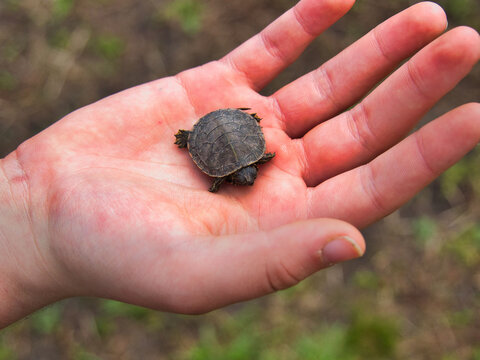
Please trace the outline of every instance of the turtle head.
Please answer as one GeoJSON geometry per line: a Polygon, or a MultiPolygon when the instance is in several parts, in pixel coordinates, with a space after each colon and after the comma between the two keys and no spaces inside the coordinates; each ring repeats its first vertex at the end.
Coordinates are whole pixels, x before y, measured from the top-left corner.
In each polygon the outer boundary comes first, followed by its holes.
{"type": "Polygon", "coordinates": [[[249,166],[245,167],[232,174],[230,180],[233,184],[240,185],[253,185],[254,182],[257,176],[257,168],[254,164],[249,166]]]}

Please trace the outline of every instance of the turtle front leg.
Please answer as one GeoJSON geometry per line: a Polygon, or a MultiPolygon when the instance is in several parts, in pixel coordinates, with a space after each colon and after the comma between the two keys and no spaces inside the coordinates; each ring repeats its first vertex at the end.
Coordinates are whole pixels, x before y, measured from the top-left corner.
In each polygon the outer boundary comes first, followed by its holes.
{"type": "Polygon", "coordinates": [[[259,159],[257,163],[262,164],[267,162],[271,160],[275,155],[275,153],[265,153],[261,159],[259,159]]]}
{"type": "Polygon", "coordinates": [[[256,114],[258,113],[251,113],[250,115],[258,122],[260,122],[262,119],[256,114]]]}
{"type": "MultiPolygon", "coordinates": [[[[249,115],[253,117],[257,122],[260,122],[262,119],[256,114],[258,113],[250,113],[249,115]]],[[[243,107],[239,108],[236,109],[240,110],[245,111],[251,110],[251,108],[243,107]]]]}
{"type": "Polygon", "coordinates": [[[186,148],[187,146],[188,138],[191,131],[184,130],[180,129],[175,135],[176,139],[175,144],[177,144],[179,148],[186,148]]]}
{"type": "Polygon", "coordinates": [[[215,179],[212,185],[209,189],[209,191],[213,193],[217,192],[221,184],[225,181],[227,177],[218,177],[220,178],[215,178],[215,179]]]}

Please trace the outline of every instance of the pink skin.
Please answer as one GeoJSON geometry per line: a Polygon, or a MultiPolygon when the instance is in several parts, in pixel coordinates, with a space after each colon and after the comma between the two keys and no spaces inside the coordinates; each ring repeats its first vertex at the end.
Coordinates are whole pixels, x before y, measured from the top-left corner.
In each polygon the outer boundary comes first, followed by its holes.
{"type": "Polygon", "coordinates": [[[480,138],[480,104],[467,104],[449,112],[403,140],[421,117],[468,73],[480,57],[480,38],[473,29],[461,27],[441,35],[447,25],[444,12],[432,3],[419,3],[391,18],[318,69],[294,81],[267,98],[257,92],[299,56],[310,41],[336,21],[354,4],[352,0],[303,0],[260,33],[223,58],[191,70],[132,88],[76,111],[29,140],[0,162],[0,200],[7,220],[0,220],[0,245],[14,256],[2,261],[3,273],[11,277],[0,281],[0,296],[7,305],[0,309],[0,325],[4,326],[36,309],[61,298],[79,295],[106,297],[167,311],[198,313],[288,287],[331,263],[360,256],[366,248],[361,234],[353,226],[362,227],[394,211],[475,146],[480,138]],[[217,108],[251,107],[261,118],[269,152],[277,152],[274,160],[260,166],[254,187],[235,187],[224,183],[217,195],[207,192],[212,180],[196,169],[186,151],[173,145],[177,129],[190,129],[199,117],[217,108]],[[413,58],[399,68],[358,105],[345,111],[411,54],[413,58]],[[326,244],[343,235],[349,238],[325,249],[326,244]]]}

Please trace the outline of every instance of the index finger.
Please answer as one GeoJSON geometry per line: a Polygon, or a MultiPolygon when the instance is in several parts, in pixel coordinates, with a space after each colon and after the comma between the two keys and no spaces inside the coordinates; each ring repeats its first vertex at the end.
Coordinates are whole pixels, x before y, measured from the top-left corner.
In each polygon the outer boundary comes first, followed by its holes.
{"type": "Polygon", "coordinates": [[[235,49],[220,60],[245,77],[251,87],[257,91],[262,88],[298,57],[312,40],[344,15],[354,5],[354,0],[302,0],[259,33],[235,49]]]}

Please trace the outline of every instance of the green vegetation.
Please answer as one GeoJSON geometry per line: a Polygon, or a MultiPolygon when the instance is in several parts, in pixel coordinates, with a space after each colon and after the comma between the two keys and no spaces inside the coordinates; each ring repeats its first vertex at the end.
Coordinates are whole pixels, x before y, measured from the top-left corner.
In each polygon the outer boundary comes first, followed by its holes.
{"type": "Polygon", "coordinates": [[[11,63],[18,59],[19,56],[21,51],[21,46],[19,43],[12,41],[8,41],[4,43],[3,43],[1,48],[0,49],[1,58],[8,63],[11,63]]]}
{"type": "Polygon", "coordinates": [[[64,49],[68,46],[70,39],[70,31],[66,28],[61,27],[51,35],[48,39],[49,45],[55,48],[59,48],[64,49]]]}
{"type": "Polygon", "coordinates": [[[19,11],[20,9],[20,0],[4,0],[5,5],[7,10],[12,11],[19,11]]]}
{"type": "Polygon", "coordinates": [[[5,90],[3,91],[8,91],[12,90],[16,87],[17,83],[17,81],[15,77],[9,72],[5,70],[0,70],[0,91],[5,90]]]}
{"type": "Polygon", "coordinates": [[[455,255],[456,259],[460,261],[464,265],[470,268],[475,266],[480,265],[480,224],[473,224],[468,226],[458,235],[446,244],[445,249],[455,255]]]}
{"type": "Polygon", "coordinates": [[[165,19],[174,21],[179,23],[184,32],[190,34],[194,34],[200,30],[201,26],[201,22],[203,9],[204,5],[200,1],[196,0],[173,0],[166,6],[164,10],[163,15],[165,19]]]}
{"type": "Polygon", "coordinates": [[[352,353],[358,355],[360,359],[391,359],[395,354],[396,345],[399,338],[399,327],[396,320],[390,317],[380,315],[367,310],[364,309],[355,311],[351,323],[347,331],[345,343],[347,347],[352,349],[352,353]]]}
{"type": "Polygon", "coordinates": [[[224,344],[220,343],[216,330],[211,325],[206,325],[200,329],[200,334],[198,344],[189,351],[187,358],[191,360],[217,360],[226,359],[239,360],[257,358],[261,339],[248,332],[244,332],[240,333],[230,341],[224,344]]]}
{"type": "Polygon", "coordinates": [[[91,353],[79,346],[74,350],[73,356],[73,360],[102,360],[102,359],[94,354],[91,353]]]}
{"type": "Polygon", "coordinates": [[[127,317],[133,319],[139,320],[143,320],[147,318],[152,311],[142,307],[131,305],[116,301],[112,300],[104,300],[101,304],[102,313],[107,316],[111,318],[116,317],[127,317]]]}
{"type": "Polygon", "coordinates": [[[459,22],[463,22],[467,21],[470,17],[475,16],[478,18],[478,11],[480,8],[477,0],[440,0],[439,4],[443,6],[450,18],[452,18],[459,22]]]}
{"type": "Polygon", "coordinates": [[[58,19],[62,19],[68,16],[72,10],[74,5],[75,0],[54,0],[53,2],[52,13],[53,11],[53,16],[58,19]]]}
{"type": "Polygon", "coordinates": [[[329,360],[338,359],[351,360],[356,359],[355,350],[348,346],[347,343],[348,330],[344,325],[334,324],[333,325],[319,330],[315,333],[307,337],[303,337],[298,340],[295,345],[295,351],[296,355],[293,359],[318,360],[329,360]]]}
{"type": "Polygon", "coordinates": [[[424,216],[423,216],[413,220],[413,227],[416,243],[423,249],[433,238],[437,231],[437,225],[434,219],[424,216]]]}
{"type": "Polygon", "coordinates": [[[46,335],[56,332],[59,328],[61,322],[62,304],[58,303],[47,307],[33,314],[29,320],[31,323],[33,330],[40,334],[46,335]]]}
{"type": "Polygon", "coordinates": [[[449,316],[449,321],[452,326],[460,327],[464,327],[470,325],[474,320],[475,315],[475,311],[471,308],[461,310],[450,313],[449,316]]]}
{"type": "Polygon", "coordinates": [[[99,336],[105,338],[119,330],[116,324],[116,320],[120,319],[124,319],[141,323],[145,328],[146,330],[154,332],[164,330],[164,323],[162,313],[151,310],[138,306],[131,305],[112,300],[102,300],[100,303],[99,313],[95,318],[95,322],[96,330],[99,336]]]}
{"type": "Polygon", "coordinates": [[[368,270],[359,270],[354,274],[353,279],[354,282],[357,287],[364,289],[374,291],[380,288],[380,282],[381,281],[379,277],[375,272],[368,270]]]}
{"type": "Polygon", "coordinates": [[[11,347],[7,345],[2,337],[0,337],[0,360],[16,360],[17,358],[17,356],[15,352],[11,347]]]}
{"type": "Polygon", "coordinates": [[[461,190],[461,187],[468,187],[472,189],[478,197],[480,194],[480,166],[477,165],[480,163],[480,149],[477,148],[471,153],[444,173],[440,178],[440,183],[443,194],[449,199],[455,198],[461,190]]]}
{"type": "Polygon", "coordinates": [[[93,48],[96,53],[100,56],[109,61],[113,61],[117,59],[121,56],[125,49],[126,45],[124,41],[120,38],[116,36],[109,34],[101,34],[96,36],[93,40],[93,48]]]}
{"type": "MultiPolygon", "coordinates": [[[[236,327],[235,331],[227,326],[215,326],[211,324],[205,324],[200,330],[198,342],[191,348],[183,358],[190,360],[214,360],[226,359],[241,360],[256,359],[267,360],[271,359],[300,360],[328,360],[341,359],[346,360],[367,359],[391,359],[394,355],[399,336],[397,321],[389,317],[367,312],[358,311],[353,314],[350,321],[346,323],[337,323],[329,324],[322,321],[307,331],[296,332],[296,323],[284,322],[268,330],[262,327],[268,319],[255,317],[257,321],[251,321],[242,326],[236,327]]],[[[257,312],[250,306],[245,311],[257,312]]]]}

